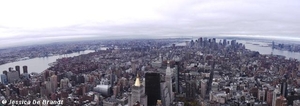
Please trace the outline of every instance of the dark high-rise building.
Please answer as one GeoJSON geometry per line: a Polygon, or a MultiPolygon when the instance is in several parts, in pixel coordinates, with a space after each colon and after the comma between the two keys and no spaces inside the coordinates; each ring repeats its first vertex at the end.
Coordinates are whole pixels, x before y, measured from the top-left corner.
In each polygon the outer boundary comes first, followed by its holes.
{"type": "Polygon", "coordinates": [[[194,42],[195,41],[191,40],[190,45],[190,47],[193,47],[194,46],[194,42]]]}
{"type": "Polygon", "coordinates": [[[227,44],[227,40],[225,39],[223,39],[223,45],[226,45],[227,44]]]}
{"type": "Polygon", "coordinates": [[[7,77],[7,73],[9,73],[5,70],[4,72],[3,70],[3,75],[4,73],[7,77]]]}
{"type": "Polygon", "coordinates": [[[200,37],[198,41],[201,42],[203,41],[202,37],[200,37]]]}
{"type": "Polygon", "coordinates": [[[115,85],[115,81],[118,80],[116,78],[115,71],[112,71],[112,72],[110,76],[110,83],[111,87],[110,85],[111,91],[111,93],[113,93],[113,89],[115,85]]]}
{"type": "Polygon", "coordinates": [[[196,92],[196,82],[194,81],[187,81],[186,86],[186,97],[192,99],[196,97],[196,94],[195,96],[196,92]]]}
{"type": "Polygon", "coordinates": [[[175,72],[175,76],[174,74],[175,78],[175,91],[176,93],[180,93],[179,84],[180,86],[179,81],[179,76],[180,74],[179,73],[181,69],[181,65],[180,60],[177,60],[176,62],[175,60],[176,70],[174,70],[175,72]]]}
{"type": "Polygon", "coordinates": [[[216,38],[214,38],[212,39],[213,43],[216,43],[216,38]]]}
{"type": "Polygon", "coordinates": [[[15,66],[15,70],[19,73],[20,76],[20,66],[15,66]]]}
{"type": "Polygon", "coordinates": [[[236,44],[236,40],[232,40],[231,43],[232,46],[235,46],[236,44]]]}
{"type": "Polygon", "coordinates": [[[199,44],[197,45],[202,46],[203,40],[201,36],[198,40],[199,44]]]}
{"type": "Polygon", "coordinates": [[[157,100],[161,100],[161,96],[160,83],[161,80],[160,75],[159,73],[146,73],[145,76],[145,92],[148,97],[148,106],[155,106],[157,102],[157,100]]]}
{"type": "Polygon", "coordinates": [[[207,38],[204,38],[203,41],[203,45],[204,47],[207,46],[208,41],[207,38]]]}
{"type": "Polygon", "coordinates": [[[28,67],[27,66],[23,66],[23,73],[28,73],[28,67]]]}
{"type": "Polygon", "coordinates": [[[80,84],[85,82],[85,79],[83,75],[81,75],[77,77],[77,79],[76,84],[80,84]]]}
{"type": "Polygon", "coordinates": [[[287,84],[286,80],[283,80],[281,83],[281,90],[280,88],[281,92],[282,93],[280,94],[286,98],[287,98],[288,91],[287,90],[287,84]]]}
{"type": "Polygon", "coordinates": [[[14,70],[12,69],[14,68],[10,67],[8,68],[9,72],[12,71],[14,70]]]}

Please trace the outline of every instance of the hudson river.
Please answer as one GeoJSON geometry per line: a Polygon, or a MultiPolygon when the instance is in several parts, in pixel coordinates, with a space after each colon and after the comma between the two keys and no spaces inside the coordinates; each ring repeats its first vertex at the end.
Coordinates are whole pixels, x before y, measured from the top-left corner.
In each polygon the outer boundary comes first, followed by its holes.
{"type": "Polygon", "coordinates": [[[52,63],[56,61],[56,59],[67,57],[79,56],[79,55],[83,54],[87,54],[92,52],[96,52],[93,50],[84,50],[86,51],[77,52],[69,54],[62,55],[58,55],[46,57],[35,58],[31,59],[25,60],[9,63],[2,65],[0,65],[0,71],[2,75],[2,71],[7,70],[7,72],[9,67],[13,67],[15,70],[15,66],[18,65],[20,66],[20,70],[22,74],[23,72],[22,66],[27,65],[28,67],[28,73],[34,72],[39,73],[45,70],[50,67],[49,64],[50,63],[52,63]]]}

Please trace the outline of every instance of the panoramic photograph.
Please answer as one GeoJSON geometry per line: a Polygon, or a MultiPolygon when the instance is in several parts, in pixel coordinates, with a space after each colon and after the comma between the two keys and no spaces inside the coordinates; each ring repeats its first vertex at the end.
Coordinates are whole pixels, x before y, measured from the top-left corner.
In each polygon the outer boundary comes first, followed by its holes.
{"type": "Polygon", "coordinates": [[[24,0],[20,1],[10,0],[2,0],[0,6],[0,106],[300,106],[300,0],[148,0],[90,0],[86,1],[66,0],[24,0]]]}

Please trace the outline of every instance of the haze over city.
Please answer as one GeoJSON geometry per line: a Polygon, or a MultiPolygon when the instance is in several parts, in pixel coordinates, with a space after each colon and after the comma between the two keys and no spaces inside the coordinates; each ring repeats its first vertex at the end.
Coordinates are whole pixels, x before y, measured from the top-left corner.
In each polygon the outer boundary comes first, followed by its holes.
{"type": "Polygon", "coordinates": [[[1,1],[0,6],[1,19],[0,22],[0,44],[2,48],[8,45],[19,45],[31,43],[36,43],[77,39],[104,38],[116,38],[120,37],[127,38],[144,38],[167,37],[180,37],[203,36],[226,36],[259,37],[263,36],[268,38],[272,37],[281,39],[283,38],[291,40],[299,40],[299,23],[300,11],[298,11],[300,6],[300,1],[296,0],[282,1],[284,0],[245,0],[241,1],[229,0],[224,1],[220,0],[207,1],[203,0],[164,0],[166,1],[157,0],[145,1],[135,0],[117,1],[119,0],[101,1],[73,1],[69,0],[59,1],[40,1],[36,0],[16,1],[1,1]]]}

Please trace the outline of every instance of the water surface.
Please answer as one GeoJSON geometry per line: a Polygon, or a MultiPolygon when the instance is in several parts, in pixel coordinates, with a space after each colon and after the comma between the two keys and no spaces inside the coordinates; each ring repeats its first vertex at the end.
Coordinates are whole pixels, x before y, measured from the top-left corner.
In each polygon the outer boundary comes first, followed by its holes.
{"type": "Polygon", "coordinates": [[[2,71],[7,70],[7,72],[9,67],[13,67],[15,70],[15,66],[19,65],[20,67],[21,73],[23,73],[22,67],[25,65],[29,66],[28,67],[28,73],[34,72],[39,73],[45,70],[50,67],[49,64],[50,63],[52,63],[56,61],[56,59],[67,57],[79,56],[79,55],[83,54],[87,54],[92,52],[96,52],[93,50],[84,50],[86,51],[77,52],[69,54],[61,55],[50,56],[46,57],[42,57],[36,58],[25,60],[9,63],[1,65],[0,66],[0,71],[2,75],[2,71]]]}

